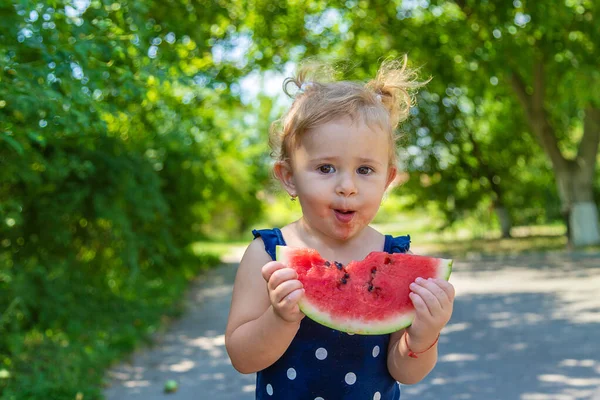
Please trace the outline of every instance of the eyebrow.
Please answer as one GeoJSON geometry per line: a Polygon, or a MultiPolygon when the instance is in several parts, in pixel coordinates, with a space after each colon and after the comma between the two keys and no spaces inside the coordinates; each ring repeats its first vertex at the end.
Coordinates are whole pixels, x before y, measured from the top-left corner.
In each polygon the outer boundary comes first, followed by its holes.
{"type": "Polygon", "coordinates": [[[367,158],[359,158],[359,161],[362,163],[377,164],[381,164],[381,162],[375,159],[367,158]]]}
{"type": "MultiPolygon", "coordinates": [[[[310,162],[328,162],[335,161],[339,160],[339,157],[316,157],[318,158],[310,159],[310,162]]],[[[382,162],[375,160],[377,159],[367,158],[360,158],[357,160],[361,163],[372,164],[383,164],[382,162]]]]}

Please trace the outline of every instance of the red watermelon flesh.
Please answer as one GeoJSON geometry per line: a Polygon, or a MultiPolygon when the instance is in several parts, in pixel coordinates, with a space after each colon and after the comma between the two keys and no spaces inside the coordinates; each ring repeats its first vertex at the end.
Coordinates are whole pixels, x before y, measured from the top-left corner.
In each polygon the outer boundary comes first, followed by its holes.
{"type": "Polygon", "coordinates": [[[283,246],[277,246],[277,260],[296,270],[305,290],[305,295],[299,304],[300,308],[309,318],[334,329],[351,333],[368,334],[381,334],[394,332],[409,326],[414,318],[414,307],[409,297],[410,290],[409,286],[417,277],[449,279],[452,264],[452,260],[400,253],[372,252],[363,261],[353,261],[346,265],[333,261],[323,259],[316,250],[283,246]]]}

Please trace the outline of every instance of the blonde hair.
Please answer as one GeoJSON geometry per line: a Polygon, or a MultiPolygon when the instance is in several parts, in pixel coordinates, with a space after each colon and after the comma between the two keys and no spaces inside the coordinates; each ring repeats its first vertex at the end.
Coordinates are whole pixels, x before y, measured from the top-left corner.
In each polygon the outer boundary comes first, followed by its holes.
{"type": "Polygon", "coordinates": [[[418,82],[416,70],[407,68],[407,59],[406,55],[400,60],[387,60],[382,63],[375,78],[365,83],[346,81],[335,81],[331,79],[332,70],[325,65],[306,65],[300,69],[295,77],[285,78],[283,85],[284,92],[294,99],[289,111],[271,125],[269,143],[274,157],[279,161],[289,161],[292,151],[298,144],[304,132],[331,121],[347,115],[354,121],[359,120],[371,127],[376,126],[389,134],[390,142],[390,165],[395,165],[397,160],[395,146],[398,136],[394,133],[399,124],[408,118],[417,88],[428,82],[418,82]],[[290,84],[296,87],[295,95],[287,91],[290,84]]]}

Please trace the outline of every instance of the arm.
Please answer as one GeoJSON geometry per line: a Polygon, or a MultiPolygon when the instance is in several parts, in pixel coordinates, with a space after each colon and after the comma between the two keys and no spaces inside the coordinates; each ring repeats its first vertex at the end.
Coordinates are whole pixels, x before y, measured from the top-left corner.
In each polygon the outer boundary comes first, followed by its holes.
{"type": "Polygon", "coordinates": [[[441,330],[447,323],[451,317],[455,292],[453,287],[449,282],[439,279],[422,280],[418,278],[416,282],[411,285],[411,299],[415,307],[415,318],[410,328],[392,333],[388,350],[388,369],[393,378],[404,384],[413,384],[422,380],[433,368],[437,361],[437,345],[436,341],[441,330]],[[410,350],[416,353],[420,353],[417,358],[408,357],[410,350]]]}
{"type": "MultiPolygon", "coordinates": [[[[394,379],[403,384],[411,385],[419,382],[431,372],[437,361],[437,342],[433,347],[422,354],[418,354],[418,358],[412,358],[408,356],[409,351],[404,336],[405,330],[392,333],[388,351],[388,360],[387,365],[390,373],[394,379]]],[[[437,333],[430,342],[421,345],[415,343],[410,339],[408,339],[410,349],[416,352],[420,352],[430,346],[437,339],[437,333]]]]}
{"type": "Polygon", "coordinates": [[[263,369],[274,363],[288,348],[298,329],[303,315],[299,310],[297,303],[303,293],[302,285],[297,279],[295,271],[285,267],[280,263],[272,262],[264,250],[262,240],[256,239],[249,246],[241,261],[235,280],[229,317],[225,334],[225,345],[233,366],[241,373],[252,373],[263,369]]]}

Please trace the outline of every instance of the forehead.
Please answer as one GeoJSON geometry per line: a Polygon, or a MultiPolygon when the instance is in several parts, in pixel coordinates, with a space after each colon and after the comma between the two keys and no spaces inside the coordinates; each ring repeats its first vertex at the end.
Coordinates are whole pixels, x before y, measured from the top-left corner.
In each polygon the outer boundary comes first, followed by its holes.
{"type": "Polygon", "coordinates": [[[388,134],[376,125],[368,125],[361,119],[352,119],[349,117],[342,117],[325,123],[305,132],[300,139],[298,144],[299,149],[303,149],[312,152],[329,152],[342,153],[347,152],[354,155],[361,154],[372,154],[379,157],[380,153],[387,154],[390,144],[390,139],[388,134]]]}

